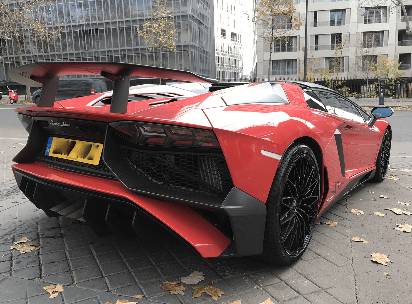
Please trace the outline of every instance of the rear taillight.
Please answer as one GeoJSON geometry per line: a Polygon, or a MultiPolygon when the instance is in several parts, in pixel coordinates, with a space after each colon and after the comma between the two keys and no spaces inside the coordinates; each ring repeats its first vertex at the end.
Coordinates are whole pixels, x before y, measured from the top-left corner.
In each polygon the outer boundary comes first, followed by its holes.
{"type": "Polygon", "coordinates": [[[95,93],[95,91],[92,87],[91,89],[91,94],[94,95],[95,93]]]}
{"type": "Polygon", "coordinates": [[[219,143],[213,131],[209,130],[160,124],[147,123],[130,121],[123,121],[121,122],[116,122],[109,124],[111,126],[127,139],[133,142],[141,144],[147,143],[148,144],[165,145],[188,146],[217,147],[220,147],[219,143]]]}

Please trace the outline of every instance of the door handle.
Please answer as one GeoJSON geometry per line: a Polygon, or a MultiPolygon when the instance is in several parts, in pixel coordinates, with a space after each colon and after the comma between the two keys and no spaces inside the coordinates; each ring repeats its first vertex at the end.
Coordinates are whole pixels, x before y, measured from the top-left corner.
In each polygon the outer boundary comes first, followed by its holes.
{"type": "Polygon", "coordinates": [[[346,130],[352,130],[353,128],[353,126],[349,125],[347,125],[343,128],[346,130]]]}

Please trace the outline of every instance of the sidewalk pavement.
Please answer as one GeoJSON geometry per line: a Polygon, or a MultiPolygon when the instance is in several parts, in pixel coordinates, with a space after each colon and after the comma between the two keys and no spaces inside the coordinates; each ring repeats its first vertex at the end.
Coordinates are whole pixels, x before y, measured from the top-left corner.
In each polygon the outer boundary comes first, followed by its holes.
{"type": "Polygon", "coordinates": [[[255,258],[225,258],[203,259],[192,248],[164,230],[157,230],[156,237],[127,241],[122,241],[113,236],[101,238],[95,236],[88,226],[66,218],[49,218],[25,198],[17,187],[10,167],[13,157],[25,142],[1,138],[0,145],[0,185],[0,303],[15,304],[39,304],[76,303],[80,304],[113,303],[119,300],[142,303],[203,303],[232,303],[238,300],[243,304],[259,304],[269,299],[274,303],[410,303],[412,273],[410,267],[411,234],[395,230],[396,224],[412,223],[408,215],[398,215],[384,208],[398,208],[412,212],[412,207],[398,204],[398,200],[409,204],[412,191],[412,158],[395,157],[391,161],[391,173],[399,180],[389,180],[376,184],[368,183],[354,191],[351,195],[335,204],[318,220],[322,223],[336,221],[339,225],[332,227],[325,224],[317,225],[312,241],[301,260],[289,267],[274,267],[255,258]],[[206,294],[193,299],[193,287],[187,284],[184,295],[173,295],[161,288],[162,282],[178,280],[194,271],[202,271],[205,275],[205,280],[200,282],[201,286],[213,285],[225,293],[216,301],[206,294]],[[9,248],[17,241],[26,236],[37,244],[40,249],[24,254],[9,248]],[[393,262],[385,266],[370,261],[373,252],[386,254],[393,262]],[[62,284],[64,290],[54,299],[42,288],[52,284],[62,284]],[[369,243],[356,243],[351,241],[352,237],[365,238],[369,243]],[[349,211],[354,208],[363,210],[365,214],[355,215],[349,211]],[[386,217],[379,217],[372,214],[376,211],[384,213],[386,217]],[[132,295],[145,295],[137,301],[132,295]],[[379,195],[387,195],[388,199],[380,198],[379,195]]]}

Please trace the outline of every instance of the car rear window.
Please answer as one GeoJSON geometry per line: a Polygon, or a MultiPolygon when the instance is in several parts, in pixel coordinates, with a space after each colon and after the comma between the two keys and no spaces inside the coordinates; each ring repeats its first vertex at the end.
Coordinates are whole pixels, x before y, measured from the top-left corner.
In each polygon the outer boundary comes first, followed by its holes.
{"type": "Polygon", "coordinates": [[[280,84],[261,83],[261,84],[246,85],[230,88],[228,92],[223,94],[222,98],[227,105],[247,104],[262,103],[277,103],[282,104],[289,103],[287,96],[280,84]]]}
{"type": "Polygon", "coordinates": [[[88,80],[83,80],[79,79],[77,80],[60,80],[59,83],[59,90],[83,90],[89,89],[91,88],[91,84],[92,82],[88,80]]]}

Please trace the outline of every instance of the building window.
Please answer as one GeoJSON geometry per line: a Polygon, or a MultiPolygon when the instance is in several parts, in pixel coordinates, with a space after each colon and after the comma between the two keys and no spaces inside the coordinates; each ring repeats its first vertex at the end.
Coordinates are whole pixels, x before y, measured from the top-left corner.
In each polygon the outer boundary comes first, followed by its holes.
{"type": "Polygon", "coordinates": [[[221,29],[221,38],[226,39],[226,30],[225,29],[221,29]]]}
{"type": "Polygon", "coordinates": [[[231,34],[231,40],[233,41],[237,41],[237,34],[233,32],[231,34]]]}
{"type": "Polygon", "coordinates": [[[291,29],[292,27],[292,17],[290,17],[282,15],[278,15],[278,16],[273,18],[274,29],[291,29]]]}
{"type": "Polygon", "coordinates": [[[291,37],[282,37],[276,40],[274,44],[274,52],[296,52],[297,50],[297,37],[295,36],[291,37]]]}
{"type": "Polygon", "coordinates": [[[405,5],[405,9],[406,9],[407,16],[405,16],[403,10],[401,10],[402,17],[402,21],[407,21],[404,19],[408,18],[409,21],[412,21],[412,6],[410,5],[405,5]]]}
{"type": "Polygon", "coordinates": [[[374,8],[365,8],[364,15],[364,24],[382,23],[386,23],[387,21],[387,8],[385,7],[376,7],[374,8]]]}
{"type": "Polygon", "coordinates": [[[331,50],[335,50],[342,42],[342,33],[334,33],[336,34],[331,34],[331,50]]]}
{"type": "Polygon", "coordinates": [[[362,57],[362,71],[369,71],[370,69],[370,64],[376,64],[377,62],[377,55],[365,55],[363,56],[362,57]]]}
{"type": "Polygon", "coordinates": [[[380,32],[364,32],[363,35],[363,47],[366,48],[383,47],[383,31],[378,31],[380,32]]]}
{"type": "Polygon", "coordinates": [[[316,52],[319,48],[319,35],[315,35],[315,50],[316,52]]]}
{"type": "Polygon", "coordinates": [[[399,59],[400,67],[399,65],[398,70],[410,70],[411,68],[411,53],[406,53],[404,54],[399,54],[399,59]]]}
{"type": "Polygon", "coordinates": [[[412,46],[412,37],[406,33],[406,30],[399,30],[398,33],[398,46],[412,46]]]}
{"type": "Polygon", "coordinates": [[[340,26],[345,24],[345,10],[334,10],[330,11],[330,26],[340,26]]]}
{"type": "Polygon", "coordinates": [[[313,27],[317,27],[318,20],[317,11],[314,11],[313,27]]]}
{"type": "Polygon", "coordinates": [[[332,70],[335,73],[339,73],[344,72],[344,57],[331,57],[329,58],[325,58],[325,66],[328,70],[332,70]]]}
{"type": "Polygon", "coordinates": [[[297,60],[295,59],[291,59],[287,60],[276,60],[272,61],[272,75],[293,75],[297,74],[297,60]]]}

